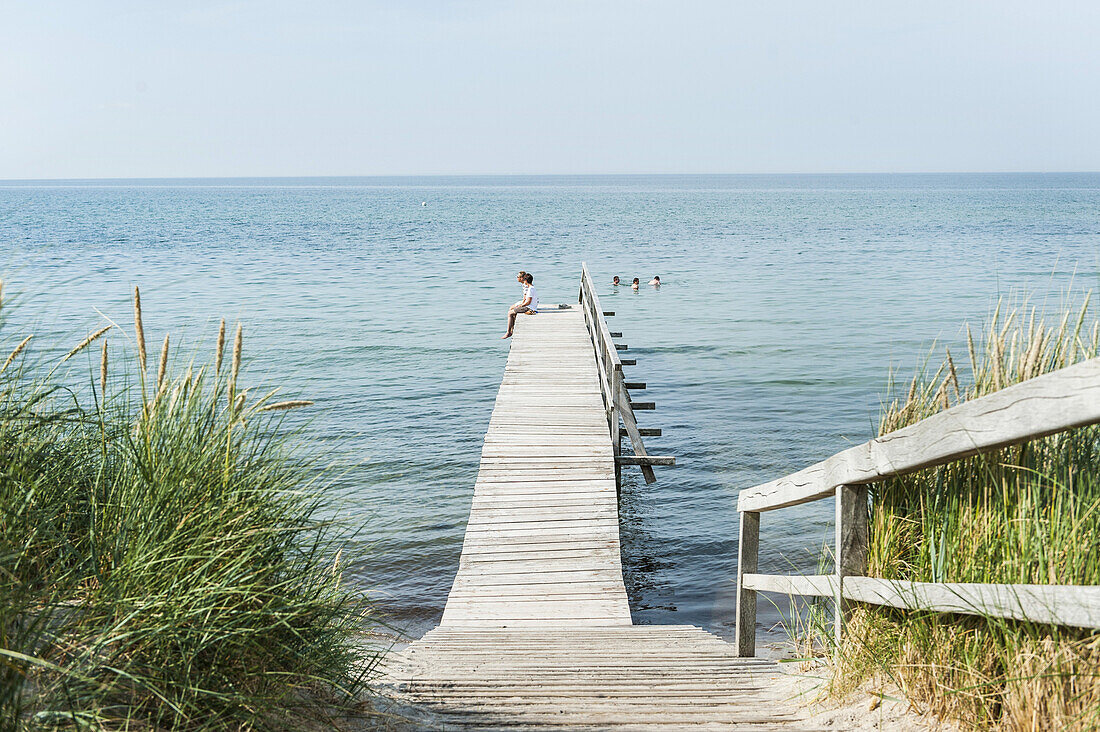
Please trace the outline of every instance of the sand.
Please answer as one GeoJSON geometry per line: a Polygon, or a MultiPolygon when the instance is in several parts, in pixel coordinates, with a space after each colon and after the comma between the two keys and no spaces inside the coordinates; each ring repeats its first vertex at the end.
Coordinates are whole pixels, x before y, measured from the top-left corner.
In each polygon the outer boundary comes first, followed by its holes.
{"type": "Polygon", "coordinates": [[[906,700],[900,690],[889,684],[861,688],[842,699],[833,699],[826,695],[831,673],[824,661],[796,661],[794,647],[788,643],[763,644],[758,649],[758,655],[779,661],[780,674],[777,681],[777,691],[780,698],[800,709],[810,727],[861,732],[875,730],[889,730],[893,732],[957,732],[958,726],[940,720],[933,715],[920,713],[906,700]]]}

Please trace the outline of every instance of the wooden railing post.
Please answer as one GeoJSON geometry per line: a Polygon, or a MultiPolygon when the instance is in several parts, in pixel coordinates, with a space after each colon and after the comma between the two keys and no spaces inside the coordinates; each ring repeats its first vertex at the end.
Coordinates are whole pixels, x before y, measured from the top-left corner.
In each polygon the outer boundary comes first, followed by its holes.
{"type": "Polygon", "coordinates": [[[759,528],[760,514],[756,512],[740,512],[740,521],[738,557],[737,592],[737,604],[735,620],[735,630],[738,656],[755,657],[756,621],[756,591],[744,587],[744,577],[757,571],[759,548],[759,528]]]}
{"type": "Polygon", "coordinates": [[[844,576],[862,576],[866,571],[869,536],[867,494],[866,485],[841,485],[836,487],[835,546],[835,568],[834,619],[835,646],[838,654],[841,647],[843,627],[849,608],[843,597],[844,576]]]}

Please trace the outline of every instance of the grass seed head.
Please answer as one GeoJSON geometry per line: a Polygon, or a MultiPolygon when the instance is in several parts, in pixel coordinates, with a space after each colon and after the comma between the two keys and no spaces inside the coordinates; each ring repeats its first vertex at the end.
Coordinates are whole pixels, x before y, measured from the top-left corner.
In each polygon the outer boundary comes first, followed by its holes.
{"type": "Polygon", "coordinates": [[[71,350],[67,354],[61,361],[66,361],[92,343],[103,335],[113,327],[113,325],[108,325],[103,327],[87,337],[71,350]]]}
{"type": "Polygon", "coordinates": [[[225,319],[221,318],[217,342],[216,351],[215,374],[219,374],[222,366],[225,342],[225,336],[226,328],[225,319]]]}
{"type": "Polygon", "coordinates": [[[236,329],[227,396],[227,403],[230,408],[235,408],[235,394],[236,384],[239,372],[242,348],[243,330],[242,326],[239,322],[236,329]]]}
{"type": "Polygon", "coordinates": [[[102,343],[100,367],[100,388],[101,398],[105,395],[108,370],[108,341],[104,340],[102,343]]]}
{"type": "Polygon", "coordinates": [[[232,370],[232,377],[235,383],[238,375],[241,361],[242,349],[243,326],[239,322],[236,329],[231,368],[232,370]]]}
{"type": "Polygon", "coordinates": [[[134,292],[134,305],[135,333],[138,349],[139,364],[142,374],[146,369],[146,348],[144,332],[142,320],[142,314],[139,288],[135,285],[134,292]]]}
{"type": "Polygon", "coordinates": [[[162,349],[158,366],[157,379],[157,383],[156,381],[158,391],[162,388],[166,371],[169,351],[169,335],[166,335],[163,342],[162,349]]]}
{"type": "Polygon", "coordinates": [[[0,373],[2,373],[19,355],[24,349],[28,343],[34,336],[32,333],[22,340],[15,348],[8,357],[2,367],[0,367],[0,373]]]}

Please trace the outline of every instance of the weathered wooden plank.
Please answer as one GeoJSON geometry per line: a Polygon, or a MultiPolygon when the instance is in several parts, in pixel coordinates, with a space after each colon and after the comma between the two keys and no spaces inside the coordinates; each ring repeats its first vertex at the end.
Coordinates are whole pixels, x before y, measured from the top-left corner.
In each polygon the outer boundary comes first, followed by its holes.
{"type": "Polygon", "coordinates": [[[828,497],[839,485],[868,483],[885,477],[907,473],[1081,426],[1100,422],[1100,358],[1094,358],[956,406],[914,424],[836,454],[825,460],[788,476],[741,491],[738,506],[741,511],[767,511],[828,497]]]}
{"type": "Polygon", "coordinates": [[[746,567],[746,571],[742,576],[741,585],[748,590],[759,592],[770,592],[791,595],[833,597],[836,591],[836,575],[811,575],[795,576],[756,574],[746,567]]]}
{"type": "Polygon", "coordinates": [[[1094,629],[1100,628],[1100,586],[1030,585],[953,583],[945,584],[902,582],[864,577],[849,577],[844,580],[844,598],[856,601],[902,608],[964,613],[1094,629]]]}
{"type": "MultiPolygon", "coordinates": [[[[1084,628],[1100,628],[1100,586],[951,583],[924,583],[854,576],[844,578],[843,597],[849,600],[904,609],[970,614],[1084,628]]],[[[792,595],[833,597],[836,592],[836,575],[792,576],[746,574],[745,586],[756,590],[792,595]]]]}

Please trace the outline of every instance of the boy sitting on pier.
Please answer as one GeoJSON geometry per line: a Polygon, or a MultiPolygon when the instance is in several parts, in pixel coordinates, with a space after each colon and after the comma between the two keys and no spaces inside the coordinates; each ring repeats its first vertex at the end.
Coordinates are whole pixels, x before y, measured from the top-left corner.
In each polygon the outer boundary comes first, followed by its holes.
{"type": "Polygon", "coordinates": [[[507,331],[502,340],[512,336],[516,317],[519,314],[537,314],[538,300],[537,292],[533,285],[533,277],[530,273],[520,272],[520,279],[525,283],[523,297],[520,302],[513,305],[509,308],[507,331]]]}

